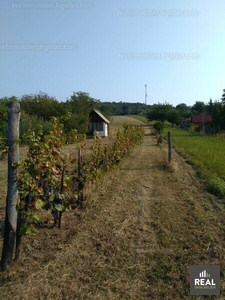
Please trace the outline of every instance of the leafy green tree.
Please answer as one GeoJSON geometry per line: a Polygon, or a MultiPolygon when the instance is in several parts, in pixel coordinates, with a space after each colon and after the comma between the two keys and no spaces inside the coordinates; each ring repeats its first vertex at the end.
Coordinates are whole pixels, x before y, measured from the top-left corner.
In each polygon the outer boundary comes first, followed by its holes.
{"type": "Polygon", "coordinates": [[[225,104],[225,89],[223,89],[222,99],[221,97],[221,99],[223,104],[225,104]]]}
{"type": "Polygon", "coordinates": [[[122,115],[127,115],[128,113],[128,107],[125,103],[123,104],[122,105],[122,115]]]}
{"type": "Polygon", "coordinates": [[[181,114],[174,108],[168,113],[167,117],[167,121],[175,125],[178,125],[181,121],[182,117],[181,119],[181,114]]]}
{"type": "Polygon", "coordinates": [[[135,115],[144,114],[149,106],[139,102],[135,103],[124,102],[120,101],[122,102],[98,102],[96,106],[96,108],[100,110],[103,114],[108,116],[117,115],[135,115]]]}
{"type": "Polygon", "coordinates": [[[194,105],[192,107],[192,113],[198,115],[205,114],[207,110],[207,108],[204,102],[200,101],[196,101],[194,105]]]}
{"type": "Polygon", "coordinates": [[[210,115],[213,115],[215,108],[215,106],[212,100],[212,99],[211,97],[207,105],[206,109],[206,113],[210,115]]]}
{"type": "Polygon", "coordinates": [[[181,103],[176,106],[176,111],[180,114],[181,118],[190,118],[191,116],[191,108],[184,103],[181,103]]]}
{"type": "Polygon", "coordinates": [[[40,92],[38,93],[40,94],[23,95],[20,101],[21,105],[21,109],[25,111],[27,114],[31,115],[35,115],[39,117],[49,121],[51,117],[59,117],[62,113],[62,109],[63,105],[59,105],[61,104],[53,97],[48,96],[48,94],[40,92]]]}
{"type": "Polygon", "coordinates": [[[171,116],[174,110],[173,106],[169,104],[165,103],[166,104],[155,104],[151,106],[150,107],[147,111],[146,116],[149,121],[159,120],[164,123],[169,118],[171,118],[168,116],[171,116]]]}
{"type": "Polygon", "coordinates": [[[66,102],[70,105],[71,109],[72,114],[73,113],[80,114],[84,114],[88,111],[90,112],[96,105],[97,100],[93,98],[90,97],[88,93],[83,92],[79,91],[81,92],[74,92],[70,99],[66,102]]]}
{"type": "Polygon", "coordinates": [[[67,132],[73,129],[77,129],[80,133],[86,133],[88,130],[88,126],[90,122],[90,118],[89,116],[92,109],[96,107],[98,100],[95,99],[90,97],[88,93],[80,92],[75,93],[75,91],[71,97],[71,99],[66,102],[67,110],[71,112],[72,114],[71,118],[66,121],[65,121],[64,125],[67,132]]]}
{"type": "Polygon", "coordinates": [[[11,102],[15,102],[18,101],[18,98],[14,96],[10,97],[5,97],[0,99],[0,102],[8,107],[9,107],[11,102]]]}
{"type": "Polygon", "coordinates": [[[6,138],[7,130],[7,112],[8,108],[1,100],[0,103],[0,121],[1,119],[0,126],[0,137],[2,138],[6,138]]]}
{"type": "MultiPolygon", "coordinates": [[[[0,149],[4,149],[6,144],[7,134],[7,129],[8,113],[8,109],[11,102],[15,102],[18,101],[16,97],[14,96],[10,97],[5,97],[0,99],[0,149]]],[[[1,158],[1,154],[0,152],[0,156],[1,158]]]]}
{"type": "Polygon", "coordinates": [[[68,133],[72,130],[76,129],[79,133],[87,133],[88,129],[89,121],[89,115],[81,114],[76,114],[74,113],[70,116],[72,117],[64,122],[65,132],[68,133]]]}
{"type": "Polygon", "coordinates": [[[225,129],[225,104],[224,106],[222,102],[216,102],[215,107],[214,114],[213,112],[212,119],[212,123],[217,124],[215,125],[220,125],[221,127],[221,129],[225,129]]]}
{"type": "Polygon", "coordinates": [[[164,128],[164,123],[163,123],[160,121],[156,121],[153,126],[156,131],[160,133],[162,133],[164,128]]]}
{"type": "Polygon", "coordinates": [[[47,135],[49,132],[51,126],[51,122],[50,121],[46,121],[42,118],[39,118],[35,115],[29,115],[23,111],[21,112],[20,129],[20,140],[22,144],[27,144],[28,141],[26,137],[28,132],[33,132],[34,134],[41,128],[42,128],[43,136],[47,135]]]}

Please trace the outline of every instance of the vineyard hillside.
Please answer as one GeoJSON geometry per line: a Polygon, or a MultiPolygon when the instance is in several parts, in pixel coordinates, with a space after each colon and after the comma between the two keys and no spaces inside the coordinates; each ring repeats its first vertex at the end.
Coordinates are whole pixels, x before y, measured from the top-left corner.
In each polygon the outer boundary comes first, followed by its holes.
{"type": "MultiPolygon", "coordinates": [[[[135,147],[128,156],[118,167],[107,173],[100,183],[90,187],[90,194],[86,200],[83,208],[68,212],[66,217],[62,217],[62,229],[50,229],[44,226],[36,236],[26,236],[23,240],[20,262],[8,273],[1,275],[0,294],[3,299],[83,299],[98,300],[107,299],[111,300],[126,299],[136,300],[155,299],[205,299],[201,297],[189,296],[189,266],[195,264],[219,264],[221,269],[221,299],[225,298],[224,290],[225,286],[224,276],[225,266],[225,212],[223,204],[214,196],[208,193],[191,165],[187,164],[183,158],[173,151],[171,164],[167,164],[167,146],[164,141],[162,146],[157,146],[157,140],[148,125],[144,125],[145,129],[145,135],[142,144],[135,147]]],[[[141,121],[127,117],[113,117],[114,126],[118,127],[129,121],[141,125],[141,121]]],[[[1,201],[1,213],[4,208],[1,201]]]]}

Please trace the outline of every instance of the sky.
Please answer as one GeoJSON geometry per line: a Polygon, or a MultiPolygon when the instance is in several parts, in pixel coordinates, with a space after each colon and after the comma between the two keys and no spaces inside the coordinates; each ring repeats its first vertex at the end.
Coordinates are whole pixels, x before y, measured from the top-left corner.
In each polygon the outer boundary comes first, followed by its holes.
{"type": "Polygon", "coordinates": [[[62,101],[66,101],[75,92],[82,91],[103,102],[138,102],[145,103],[145,85],[147,85],[147,104],[162,103],[166,102],[175,106],[182,102],[192,106],[196,101],[220,100],[225,86],[225,19],[224,15],[225,7],[225,0],[147,0],[100,0],[58,1],[48,0],[42,2],[35,0],[1,0],[0,5],[0,98],[13,96],[20,97],[26,94],[35,94],[41,91],[62,101]]]}

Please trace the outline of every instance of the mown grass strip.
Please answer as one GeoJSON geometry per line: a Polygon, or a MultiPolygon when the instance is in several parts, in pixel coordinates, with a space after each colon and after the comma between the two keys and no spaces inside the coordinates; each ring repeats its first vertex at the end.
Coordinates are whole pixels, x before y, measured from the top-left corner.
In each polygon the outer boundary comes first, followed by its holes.
{"type": "Polygon", "coordinates": [[[187,158],[190,161],[200,170],[201,175],[203,175],[206,180],[207,187],[210,191],[218,196],[223,197],[225,196],[225,161],[224,157],[225,147],[225,140],[224,136],[207,136],[200,134],[196,134],[189,131],[184,130],[180,128],[174,127],[170,124],[165,124],[164,135],[166,136],[168,130],[172,133],[172,142],[177,151],[187,158]]]}

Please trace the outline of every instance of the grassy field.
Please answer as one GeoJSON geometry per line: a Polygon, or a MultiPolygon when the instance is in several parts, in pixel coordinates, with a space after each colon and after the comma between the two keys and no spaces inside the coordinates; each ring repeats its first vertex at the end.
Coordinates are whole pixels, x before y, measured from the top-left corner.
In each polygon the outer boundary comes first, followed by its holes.
{"type": "Polygon", "coordinates": [[[164,131],[164,136],[169,130],[172,134],[172,141],[173,145],[179,153],[186,157],[189,162],[193,163],[196,168],[200,171],[199,175],[203,176],[206,180],[206,184],[209,190],[219,196],[225,197],[225,162],[224,158],[225,140],[224,136],[206,136],[201,134],[197,134],[166,124],[164,131]]]}
{"type": "Polygon", "coordinates": [[[139,125],[143,125],[143,123],[146,123],[146,118],[143,116],[135,116],[131,115],[133,116],[114,116],[110,119],[112,120],[110,126],[110,130],[109,128],[110,133],[114,132],[124,124],[139,125]]]}
{"type": "Polygon", "coordinates": [[[148,121],[144,115],[129,115],[129,117],[133,118],[140,121],[145,122],[143,123],[148,123],[148,121]]]}

